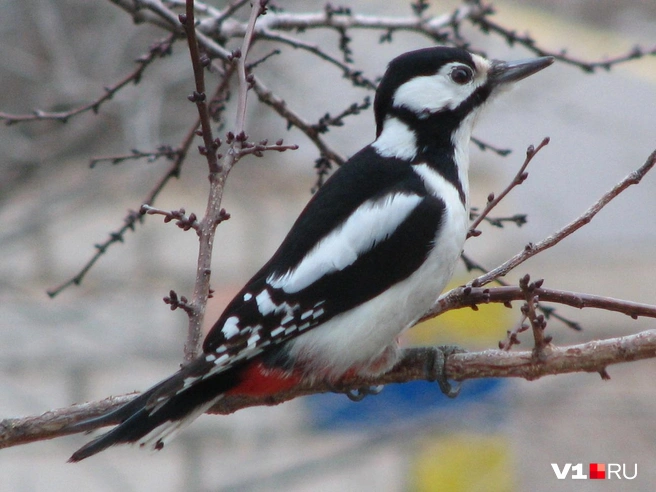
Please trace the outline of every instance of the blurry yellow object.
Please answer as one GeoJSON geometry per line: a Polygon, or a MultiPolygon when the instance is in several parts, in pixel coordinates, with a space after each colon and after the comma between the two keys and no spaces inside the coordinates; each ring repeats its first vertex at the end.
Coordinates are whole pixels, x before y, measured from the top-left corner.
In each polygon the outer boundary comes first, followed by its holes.
{"type": "Polygon", "coordinates": [[[453,434],[455,435],[437,437],[421,446],[415,461],[411,466],[409,480],[410,484],[409,491],[416,492],[511,492],[515,490],[512,472],[514,466],[512,461],[509,442],[502,435],[453,434]]]}
{"type": "MultiPolygon", "coordinates": [[[[503,304],[495,303],[489,304],[479,305],[478,311],[468,308],[464,308],[447,312],[437,317],[413,327],[407,334],[405,338],[406,345],[458,344],[470,349],[477,347],[484,348],[497,348],[497,342],[505,338],[507,329],[512,329],[517,312],[507,308],[503,304]]],[[[453,286],[460,285],[454,282],[453,286]]]]}

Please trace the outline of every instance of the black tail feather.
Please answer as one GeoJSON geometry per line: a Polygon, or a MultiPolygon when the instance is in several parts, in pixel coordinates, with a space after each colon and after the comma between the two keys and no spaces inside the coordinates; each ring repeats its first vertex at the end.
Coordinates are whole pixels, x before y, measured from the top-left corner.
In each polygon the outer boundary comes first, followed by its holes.
{"type": "Polygon", "coordinates": [[[68,427],[68,430],[81,432],[90,431],[109,425],[120,424],[126,420],[137,411],[145,406],[157,387],[154,387],[143,393],[137,395],[130,401],[104,414],[74,423],[68,427]]]}
{"type": "MultiPolygon", "coordinates": [[[[68,461],[72,463],[78,462],[103,450],[115,444],[134,442],[129,439],[129,435],[137,435],[134,441],[138,440],[141,437],[136,434],[137,427],[135,427],[136,419],[141,417],[139,424],[143,425],[145,423],[144,416],[147,418],[147,410],[140,409],[130,417],[112,430],[91,441],[72,454],[68,461]]],[[[88,422],[93,422],[100,419],[93,419],[88,422]]]]}
{"type": "Polygon", "coordinates": [[[163,438],[158,438],[156,431],[151,442],[155,450],[164,446],[164,437],[172,436],[182,427],[193,420],[224,393],[236,385],[239,379],[239,373],[236,367],[202,378],[213,365],[202,359],[198,359],[121,407],[105,415],[75,424],[80,431],[118,422],[118,426],[85,445],[72,455],[68,462],[78,462],[115,444],[138,442],[162,425],[163,438]]]}

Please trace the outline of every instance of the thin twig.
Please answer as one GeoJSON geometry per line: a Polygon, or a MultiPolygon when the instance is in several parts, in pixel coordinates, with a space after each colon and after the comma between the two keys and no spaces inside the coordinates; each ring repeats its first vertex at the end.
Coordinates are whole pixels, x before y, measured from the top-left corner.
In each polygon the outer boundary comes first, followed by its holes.
{"type": "Polygon", "coordinates": [[[512,189],[522,184],[528,176],[526,169],[536,154],[549,143],[550,139],[546,136],[537,147],[530,145],[526,152],[526,157],[521,167],[507,187],[496,197],[492,192],[489,196],[485,208],[473,222],[468,233],[467,238],[480,235],[480,231],[476,230],[480,224],[488,215],[507,195],[512,189]]]}
{"type": "MultiPolygon", "coordinates": [[[[641,317],[656,318],[656,305],[653,305],[589,294],[541,287],[535,289],[534,293],[538,296],[541,302],[551,302],[569,306],[580,309],[589,308],[601,309],[607,311],[621,313],[635,319],[641,317]]],[[[525,293],[520,287],[510,285],[499,287],[472,287],[464,286],[456,288],[441,296],[433,308],[422,317],[420,321],[432,318],[451,310],[483,304],[492,303],[501,303],[506,304],[511,302],[525,299],[525,293]]]]}
{"type": "Polygon", "coordinates": [[[127,154],[96,157],[91,159],[89,163],[90,168],[94,168],[98,163],[109,162],[114,165],[120,164],[129,160],[133,160],[146,159],[148,163],[154,162],[161,157],[164,157],[170,160],[173,160],[177,157],[179,150],[175,149],[168,145],[162,145],[157,148],[157,150],[148,152],[132,149],[131,153],[127,154]]]}
{"type": "Polygon", "coordinates": [[[519,286],[523,293],[526,302],[522,305],[521,312],[529,322],[531,326],[534,339],[534,356],[538,359],[544,358],[544,353],[545,349],[552,339],[550,336],[545,336],[544,332],[546,327],[546,320],[544,316],[536,314],[539,296],[535,291],[542,286],[543,280],[539,280],[535,282],[530,282],[530,276],[527,274],[520,279],[519,286]]]}
{"type": "Polygon", "coordinates": [[[555,233],[535,244],[530,243],[521,251],[505,262],[489,272],[474,279],[468,285],[474,287],[482,286],[500,277],[504,276],[513,269],[530,258],[543,251],[552,247],[591,221],[600,210],[630,186],[638,184],[641,180],[653,167],[656,163],[656,151],[654,151],[640,168],[626,176],[622,181],[605,194],[592,206],[584,213],[573,221],[555,233]]]}
{"type": "Polygon", "coordinates": [[[509,351],[512,347],[521,343],[519,339],[519,334],[525,332],[530,327],[525,322],[527,318],[524,314],[520,320],[515,327],[511,330],[507,330],[507,336],[505,340],[499,341],[498,346],[500,350],[509,351]]]}
{"type": "Polygon", "coordinates": [[[328,132],[331,126],[340,127],[344,125],[344,119],[348,116],[360,114],[361,111],[368,109],[371,105],[371,101],[369,96],[366,96],[360,104],[356,103],[352,103],[348,108],[344,110],[336,116],[331,116],[329,112],[322,116],[317,124],[312,125],[312,128],[319,133],[324,133],[328,132]]]}
{"type": "Polygon", "coordinates": [[[266,7],[267,0],[259,0],[259,3],[254,3],[251,12],[248,23],[246,32],[243,39],[241,50],[241,55],[237,62],[238,68],[237,70],[240,88],[238,100],[236,119],[236,127],[235,135],[244,134],[246,117],[246,108],[248,89],[250,88],[251,82],[247,80],[246,63],[246,57],[249,51],[255,28],[255,24],[259,16],[263,14],[266,7]]]}
{"type": "Polygon", "coordinates": [[[164,216],[164,222],[166,223],[175,220],[175,225],[184,230],[194,229],[199,234],[199,223],[196,214],[192,212],[188,217],[186,214],[186,210],[182,208],[178,210],[167,211],[143,204],[140,210],[140,214],[156,215],[160,215],[164,216]]]}
{"type": "Polygon", "coordinates": [[[339,68],[342,72],[345,78],[349,78],[355,87],[363,87],[369,89],[375,89],[377,84],[363,75],[361,71],[354,69],[350,63],[346,61],[341,61],[329,54],[319,45],[304,41],[290,36],[283,33],[275,32],[270,30],[260,29],[257,36],[272,41],[277,41],[286,44],[295,48],[302,49],[339,68]]]}
{"type": "Polygon", "coordinates": [[[578,59],[568,55],[566,50],[555,51],[547,50],[538,46],[536,40],[527,35],[520,35],[514,30],[505,28],[489,19],[489,12],[482,10],[477,12],[473,12],[468,18],[474,25],[478,25],[483,33],[493,32],[502,36],[511,47],[517,43],[538,56],[552,56],[557,60],[577,67],[588,73],[592,73],[599,69],[610,70],[613,66],[630,61],[636,60],[648,56],[656,56],[656,46],[649,48],[644,48],[637,45],[624,54],[598,61],[586,61],[578,59]]]}
{"type": "MultiPolygon", "coordinates": [[[[47,294],[52,298],[56,296],[64,290],[74,285],[79,285],[93,266],[107,250],[111,246],[117,243],[123,243],[126,231],[134,231],[137,224],[141,223],[142,215],[132,209],[124,219],[124,225],[119,229],[111,233],[106,241],[95,245],[96,251],[78,273],[56,287],[47,290],[47,294]]],[[[180,174],[180,170],[194,137],[196,130],[200,124],[198,120],[187,134],[182,143],[176,152],[177,157],[171,164],[145,198],[142,203],[149,205],[154,203],[156,199],[169,181],[174,178],[178,178],[180,174]]]]}
{"type": "Polygon", "coordinates": [[[321,154],[338,165],[342,165],[346,161],[345,157],[330,147],[313,127],[314,126],[296,112],[292,110],[284,100],[277,96],[255,75],[253,89],[261,102],[271,107],[281,116],[287,120],[288,125],[297,127],[310,139],[319,150],[321,154]]]}
{"type": "Polygon", "coordinates": [[[142,77],[147,67],[157,59],[170,55],[172,46],[176,38],[175,34],[171,34],[166,39],[151,46],[148,53],[136,59],[137,68],[114,85],[104,87],[104,94],[95,100],[91,102],[67,111],[50,112],[37,109],[30,114],[13,114],[0,112],[0,120],[4,120],[7,125],[24,122],[35,121],[54,120],[65,123],[74,116],[91,111],[97,114],[103,104],[110,100],[122,89],[132,83],[138,84],[142,77]]]}
{"type": "MultiPolygon", "coordinates": [[[[556,312],[556,308],[539,305],[538,308],[544,315],[546,319],[556,319],[568,327],[577,331],[581,331],[582,329],[579,323],[556,312]]],[[[485,274],[490,271],[464,253],[461,256],[462,261],[464,262],[468,272],[470,272],[475,270],[485,274]]],[[[507,287],[509,284],[497,276],[493,281],[500,286],[507,287]]],[[[436,314],[430,315],[435,307],[435,306],[427,313],[427,317],[432,317],[438,315],[436,314]]],[[[439,298],[441,299],[453,292],[457,291],[459,289],[455,289],[439,298]]],[[[475,289],[471,289],[472,293],[475,289]]],[[[490,289],[482,289],[487,291],[490,289]]]]}
{"type": "Polygon", "coordinates": [[[180,14],[179,18],[187,36],[188,43],[193,70],[196,89],[188,99],[196,104],[201,124],[201,135],[203,139],[205,147],[204,154],[208,163],[210,173],[215,173],[219,171],[219,165],[216,151],[218,148],[219,144],[213,137],[206,95],[204,75],[205,68],[209,65],[210,60],[207,56],[201,57],[197,40],[196,35],[194,13],[194,0],[186,0],[186,14],[180,14]]]}
{"type": "Polygon", "coordinates": [[[476,137],[471,137],[471,142],[477,146],[481,151],[485,151],[489,150],[503,157],[504,157],[512,153],[512,150],[507,148],[505,149],[497,147],[489,143],[485,142],[481,140],[476,137]]]}

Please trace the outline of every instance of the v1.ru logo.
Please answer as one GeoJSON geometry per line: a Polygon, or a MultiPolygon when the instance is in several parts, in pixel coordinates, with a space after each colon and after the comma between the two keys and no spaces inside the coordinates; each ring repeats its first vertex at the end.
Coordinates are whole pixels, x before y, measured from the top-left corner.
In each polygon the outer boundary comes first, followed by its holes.
{"type": "Polygon", "coordinates": [[[589,467],[590,479],[606,479],[606,465],[599,463],[591,463],[589,467]]]}
{"type": "Polygon", "coordinates": [[[561,470],[558,464],[552,463],[551,465],[557,478],[561,480],[566,478],[571,470],[573,473],[570,478],[573,479],[610,479],[614,474],[617,479],[625,479],[630,480],[637,477],[637,464],[634,464],[634,472],[632,476],[627,476],[627,471],[626,464],[610,463],[606,464],[602,463],[589,463],[589,477],[583,473],[583,464],[581,463],[574,465],[570,463],[566,463],[561,470]]]}

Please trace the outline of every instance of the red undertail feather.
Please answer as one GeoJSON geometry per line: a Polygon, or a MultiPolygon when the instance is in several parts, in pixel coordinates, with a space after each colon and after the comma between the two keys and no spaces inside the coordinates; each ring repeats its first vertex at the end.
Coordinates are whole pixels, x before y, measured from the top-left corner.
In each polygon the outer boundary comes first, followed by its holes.
{"type": "Polygon", "coordinates": [[[256,397],[265,396],[270,396],[290,389],[296,386],[301,381],[301,377],[295,373],[275,368],[269,368],[258,362],[254,362],[244,369],[241,375],[241,382],[226,392],[225,395],[240,395],[256,397]]]}

